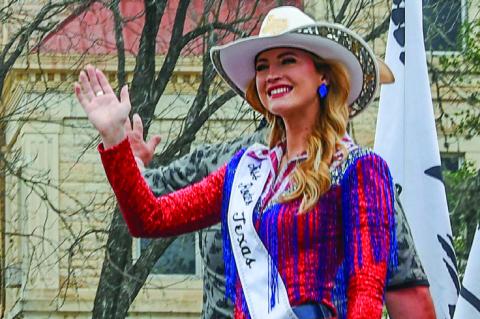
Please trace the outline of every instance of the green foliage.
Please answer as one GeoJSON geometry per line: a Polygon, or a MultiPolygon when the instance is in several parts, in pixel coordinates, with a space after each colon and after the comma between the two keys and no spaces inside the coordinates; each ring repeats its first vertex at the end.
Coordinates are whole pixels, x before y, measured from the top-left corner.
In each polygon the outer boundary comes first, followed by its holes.
{"type": "Polygon", "coordinates": [[[454,239],[454,245],[457,256],[460,277],[463,278],[464,273],[470,249],[476,229],[476,225],[480,222],[480,171],[475,170],[473,163],[467,161],[457,172],[445,172],[445,183],[452,227],[452,231],[454,239]]]}
{"type": "MultiPolygon", "coordinates": [[[[455,88],[460,88],[466,86],[470,86],[473,78],[477,78],[480,73],[480,19],[477,18],[472,21],[464,23],[457,41],[461,44],[462,50],[460,54],[446,55],[439,57],[440,72],[448,76],[448,85],[455,88]]],[[[460,135],[468,139],[480,135],[480,96],[477,90],[472,90],[458,96],[461,102],[466,104],[470,107],[466,110],[454,112],[451,116],[446,116],[445,119],[449,118],[453,125],[454,129],[451,135],[456,136],[460,135]]]]}
{"type": "MultiPolygon", "coordinates": [[[[480,73],[480,19],[477,13],[474,19],[463,24],[457,41],[462,51],[457,54],[449,54],[438,56],[439,63],[435,79],[441,82],[436,84],[449,90],[444,89],[445,95],[438,97],[441,113],[441,125],[449,126],[448,130],[442,130],[446,138],[450,137],[471,139],[480,135],[480,95],[474,86],[478,84],[478,77],[480,73]],[[441,105],[458,103],[458,108],[455,104],[447,110],[441,105]]],[[[445,182],[455,248],[457,255],[460,277],[463,277],[471,246],[477,225],[480,221],[480,171],[476,170],[474,164],[466,162],[458,172],[445,172],[445,182]]]]}

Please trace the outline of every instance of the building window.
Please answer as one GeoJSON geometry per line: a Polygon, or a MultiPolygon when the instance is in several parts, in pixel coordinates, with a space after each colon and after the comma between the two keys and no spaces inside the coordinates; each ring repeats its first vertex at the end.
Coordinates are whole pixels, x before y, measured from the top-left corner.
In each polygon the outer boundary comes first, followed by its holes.
{"type": "MultiPolygon", "coordinates": [[[[161,257],[160,257],[152,270],[151,274],[156,275],[200,275],[200,255],[198,249],[198,237],[197,233],[190,233],[178,237],[167,249],[161,257]]],[[[146,248],[151,240],[147,239],[140,239],[137,241],[136,258],[140,255],[142,250],[146,248]]]]}
{"type": "Polygon", "coordinates": [[[441,155],[441,162],[442,170],[445,171],[456,171],[460,169],[460,168],[463,164],[465,160],[465,158],[464,153],[452,153],[442,152],[441,155]]]}
{"type": "Polygon", "coordinates": [[[463,10],[462,0],[453,1],[451,0],[423,0],[423,24],[425,44],[426,51],[445,52],[453,52],[461,50],[461,43],[459,43],[459,35],[464,15],[463,10]]]}

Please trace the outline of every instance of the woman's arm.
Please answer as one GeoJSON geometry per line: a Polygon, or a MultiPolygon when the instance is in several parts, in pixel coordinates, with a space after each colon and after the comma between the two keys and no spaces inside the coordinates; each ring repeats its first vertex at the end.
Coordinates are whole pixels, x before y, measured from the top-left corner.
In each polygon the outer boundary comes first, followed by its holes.
{"type": "Polygon", "coordinates": [[[254,133],[221,143],[215,144],[203,144],[197,147],[189,153],[165,166],[161,166],[156,168],[144,168],[150,164],[153,158],[155,149],[161,139],[159,135],[153,135],[148,141],[144,139],[143,124],[139,114],[134,114],[131,123],[128,118],[125,124],[125,128],[135,159],[140,170],[145,179],[156,196],[162,195],[182,188],[199,181],[229,161],[236,152],[255,143],[266,143],[267,127],[261,123],[258,129],[254,133]]]}
{"type": "Polygon", "coordinates": [[[150,190],[140,172],[134,159],[128,139],[124,139],[121,143],[108,149],[104,149],[101,143],[99,150],[107,177],[114,191],[124,218],[132,235],[136,237],[156,237],[177,235],[197,230],[219,222],[222,197],[222,191],[225,172],[225,166],[208,176],[200,182],[171,194],[156,198],[150,190]]]}
{"type": "Polygon", "coordinates": [[[128,116],[131,106],[127,87],[122,88],[119,100],[116,96],[109,82],[103,73],[89,64],[84,71],[80,71],[79,80],[74,86],[75,93],[89,120],[99,132],[103,142],[99,147],[106,173],[116,195],[121,209],[128,226],[133,236],[153,237],[175,235],[199,229],[218,222],[220,213],[223,179],[225,168],[221,169],[197,184],[175,193],[158,199],[154,197],[141,175],[133,156],[126,132],[129,128],[128,116]]]}
{"type": "Polygon", "coordinates": [[[232,157],[232,156],[242,148],[246,148],[256,142],[264,142],[264,137],[266,133],[266,128],[247,136],[219,144],[204,144],[197,147],[188,154],[172,162],[166,166],[155,168],[148,168],[142,171],[142,174],[153,191],[156,195],[165,194],[189,185],[198,181],[227,163],[232,157]]]}
{"type": "Polygon", "coordinates": [[[362,318],[374,319],[381,318],[385,285],[388,265],[392,258],[395,259],[394,204],[393,188],[390,174],[385,161],[375,154],[367,154],[357,159],[348,167],[342,180],[342,205],[345,237],[344,242],[347,271],[349,278],[347,290],[347,318],[351,319],[362,318]]]}

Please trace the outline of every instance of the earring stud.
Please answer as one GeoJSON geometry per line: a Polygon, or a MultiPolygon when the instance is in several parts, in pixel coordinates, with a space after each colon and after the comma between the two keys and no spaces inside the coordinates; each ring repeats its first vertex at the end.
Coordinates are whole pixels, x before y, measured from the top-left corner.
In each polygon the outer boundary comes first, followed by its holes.
{"type": "Polygon", "coordinates": [[[326,84],[324,83],[323,83],[318,87],[317,92],[321,99],[325,99],[328,93],[328,88],[326,84]]]}

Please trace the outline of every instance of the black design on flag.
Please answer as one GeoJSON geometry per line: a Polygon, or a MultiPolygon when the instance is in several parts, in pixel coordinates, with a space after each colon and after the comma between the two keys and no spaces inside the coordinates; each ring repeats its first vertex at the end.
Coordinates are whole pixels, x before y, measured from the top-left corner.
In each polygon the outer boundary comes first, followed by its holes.
{"type": "MultiPolygon", "coordinates": [[[[452,280],[455,286],[458,295],[460,292],[460,285],[458,277],[458,271],[456,257],[453,247],[453,239],[448,233],[447,236],[449,240],[448,242],[441,236],[437,234],[437,238],[447,256],[449,261],[445,258],[442,259],[452,280]]],[[[455,310],[456,305],[448,304],[450,318],[453,318],[455,310]]]]}
{"type": "Polygon", "coordinates": [[[460,291],[460,284],[458,278],[458,273],[456,256],[453,247],[453,238],[447,233],[448,241],[440,235],[437,235],[437,238],[447,256],[449,260],[442,258],[446,266],[457,291],[457,296],[460,291]]]}
{"type": "Polygon", "coordinates": [[[441,166],[434,166],[430,168],[424,171],[426,172],[423,172],[427,175],[437,179],[441,182],[444,183],[443,177],[441,169],[441,166]]]}
{"type": "Polygon", "coordinates": [[[456,307],[456,305],[452,305],[450,304],[448,305],[450,318],[453,319],[456,307]]]}
{"type": "Polygon", "coordinates": [[[464,287],[462,287],[460,294],[466,301],[470,304],[480,313],[480,299],[467,289],[464,287]]]}
{"type": "Polygon", "coordinates": [[[393,4],[391,18],[392,21],[396,27],[393,33],[396,41],[402,49],[399,58],[403,65],[405,65],[405,49],[404,51],[405,43],[405,0],[393,0],[393,4]]]}

